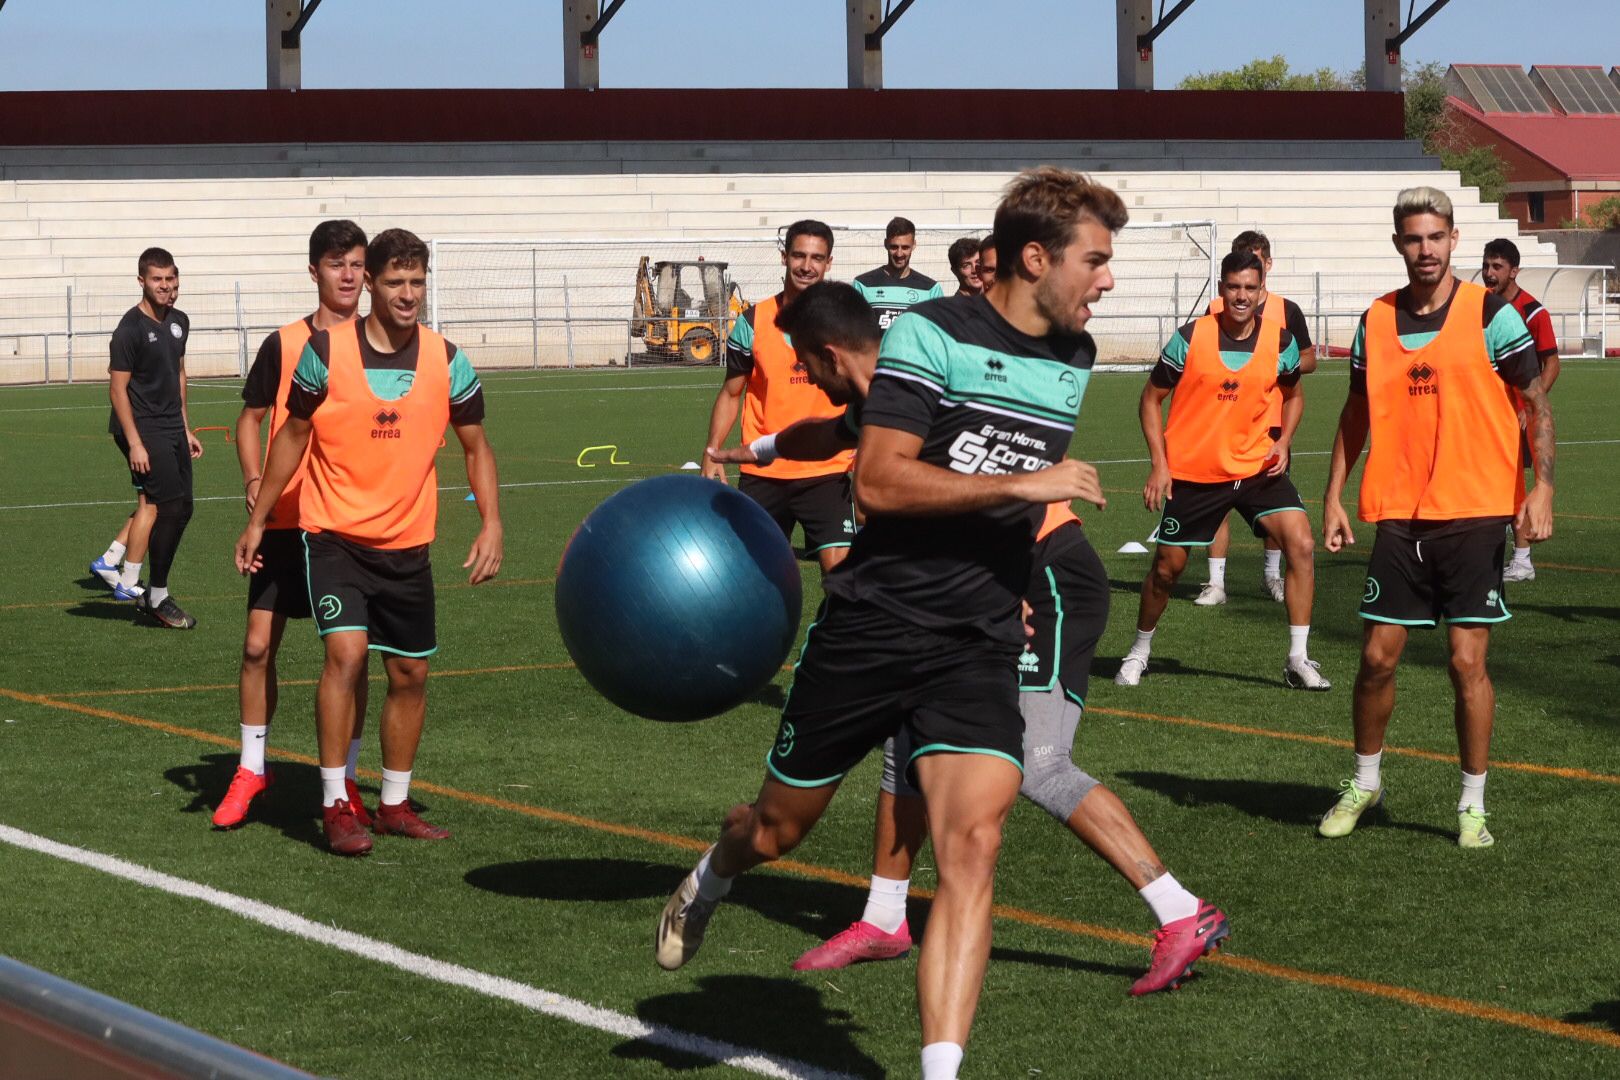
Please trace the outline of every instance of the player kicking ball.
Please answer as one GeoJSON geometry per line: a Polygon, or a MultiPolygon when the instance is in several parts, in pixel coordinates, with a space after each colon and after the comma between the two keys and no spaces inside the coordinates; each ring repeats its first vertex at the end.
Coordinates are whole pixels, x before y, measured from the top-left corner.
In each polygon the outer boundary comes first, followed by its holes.
{"type": "MultiPolygon", "coordinates": [[[[242,824],[254,799],[271,785],[274,773],[265,764],[268,731],[278,703],[276,660],[288,618],[309,619],[311,612],[298,507],[305,464],[303,459],[270,512],[260,550],[261,565],[249,578],[247,621],[239,680],[241,747],[239,762],[227,792],[211,818],[215,828],[230,829],[242,824]]],[[[258,499],[264,471],[260,454],[262,422],[269,415],[271,441],[288,420],[287,402],[295,370],[310,336],[355,319],[365,271],[366,236],[357,224],[343,219],[318,224],[309,239],[309,272],[318,289],[316,312],[271,332],[259,349],[241,392],[244,404],[236,425],[236,443],[247,511],[251,515],[258,499]]],[[[355,725],[348,752],[345,782],[349,803],[362,827],[371,825],[356,784],[357,760],[367,707],[367,681],[363,677],[356,686],[355,725]]]]}
{"type": "Polygon", "coordinates": [[[1474,849],[1492,846],[1484,795],[1496,699],[1486,664],[1492,626],[1510,619],[1502,581],[1505,527],[1514,522],[1531,544],[1551,536],[1555,448],[1554,426],[1532,336],[1514,305],[1482,286],[1457,280],[1450,263],[1458,238],[1450,199],[1436,188],[1420,187],[1402,190],[1393,209],[1394,244],[1405,263],[1409,284],[1376,300],[1363,316],[1352,344],[1350,390],[1338,422],[1324,499],[1324,543],[1333,553],[1356,541],[1340,499],[1365,443],[1371,443],[1359,497],[1359,517],[1377,526],[1359,615],[1366,623],[1352,702],[1356,768],[1317,827],[1322,837],[1344,838],[1384,795],[1380,766],[1384,739],[1395,705],[1395,675],[1411,629],[1446,623],[1462,781],[1457,810],[1459,847],[1474,849]],[[1511,389],[1524,404],[1537,482],[1527,498],[1524,493],[1519,422],[1511,389]]]}
{"type": "Polygon", "coordinates": [[[372,832],[418,839],[447,840],[449,831],[422,820],[406,798],[425,719],[428,659],[437,649],[434,588],[429,553],[437,518],[436,452],[447,424],[460,440],[482,524],[464,564],[473,585],[495,577],[503,554],[496,462],[483,429],[484,401],[480,383],[466,355],[416,320],[426,296],[429,249],[405,229],[389,229],[373,239],[366,253],[365,283],[372,301],[364,322],[348,321],[312,334],[301,354],[287,398],[288,418],[272,441],[255,508],[235,550],[236,567],[244,575],[263,569],[262,545],[272,510],[308,452],[299,507],[313,615],[326,653],[316,703],[324,834],[330,850],[339,855],[365,855],[373,846],[350,801],[346,773],[357,690],[366,673],[368,650],[383,653],[388,686],[381,714],[382,790],[372,832]]]}
{"type": "Polygon", "coordinates": [[[1288,619],[1289,648],[1283,671],[1285,686],[1323,692],[1331,686],[1307,652],[1314,587],[1313,539],[1308,518],[1288,472],[1291,443],[1303,413],[1297,342],[1282,324],[1260,320],[1256,309],[1264,287],[1264,264],[1252,250],[1230,252],[1221,262],[1221,310],[1189,323],[1169,339],[1142,392],[1139,418],[1153,464],[1142,495],[1148,510],[1162,511],[1154,559],[1141,589],[1136,637],[1114,680],[1118,686],[1137,687],[1148,667],[1153,637],[1193,547],[1208,547],[1230,511],[1239,512],[1257,536],[1274,538],[1287,555],[1284,602],[1288,619]],[[1270,431],[1274,401],[1281,397],[1281,434],[1274,439],[1270,431]],[[1163,402],[1170,396],[1169,422],[1163,420],[1163,402]]]}
{"type": "MultiPolygon", "coordinates": [[[[1223,912],[1186,890],[1168,873],[1121,799],[1074,764],[1071,753],[1087,694],[1091,659],[1107,621],[1109,584],[1104,567],[1067,503],[1049,504],[1036,540],[1025,618],[1032,634],[1019,659],[1020,711],[1025,721],[1023,744],[1025,775],[1019,791],[1104,858],[1138,890],[1160,924],[1149,971],[1130,988],[1134,996],[1178,987],[1197,960],[1217,948],[1230,932],[1223,912]]],[[[771,456],[826,456],[857,441],[862,404],[875,372],[881,338],[870,308],[852,286],[825,282],[809,291],[778,320],[812,379],[834,402],[848,402],[844,416],[804,421],[747,447],[710,452],[718,460],[741,463],[771,456]]],[[[912,944],[906,908],[911,870],[928,829],[923,800],[897,763],[910,756],[908,745],[886,741],[874,841],[874,871],[862,919],[797,959],[795,970],[822,970],[905,956],[912,944]]]]}

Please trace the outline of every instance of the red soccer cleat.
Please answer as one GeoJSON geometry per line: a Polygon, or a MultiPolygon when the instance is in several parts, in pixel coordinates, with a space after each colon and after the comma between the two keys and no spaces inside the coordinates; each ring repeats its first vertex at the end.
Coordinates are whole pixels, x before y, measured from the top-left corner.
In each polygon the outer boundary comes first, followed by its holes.
{"type": "Polygon", "coordinates": [[[1130,993],[1133,997],[1164,990],[1175,990],[1189,976],[1196,961],[1217,949],[1230,934],[1227,918],[1222,911],[1203,899],[1199,899],[1197,914],[1168,923],[1157,932],[1149,971],[1132,985],[1130,993]]]}
{"type": "Polygon", "coordinates": [[[449,830],[430,824],[413,812],[408,800],[394,805],[379,803],[378,810],[373,819],[372,830],[379,835],[393,835],[416,839],[441,840],[451,838],[449,830]]]}
{"type": "Polygon", "coordinates": [[[330,850],[336,854],[346,856],[357,856],[369,853],[372,848],[372,841],[357,819],[350,804],[345,800],[339,800],[332,805],[323,808],[323,829],[330,850]]]}
{"type": "Polygon", "coordinates": [[[244,767],[238,766],[225,796],[212,815],[212,826],[221,829],[230,829],[241,825],[247,814],[252,800],[268,788],[273,782],[273,773],[268,769],[262,774],[256,774],[244,767]]]}
{"type": "Polygon", "coordinates": [[[868,922],[858,921],[827,941],[803,954],[791,966],[798,971],[840,969],[859,962],[892,959],[904,956],[910,949],[912,942],[907,921],[903,921],[897,932],[889,933],[868,922]]]}
{"type": "Polygon", "coordinates": [[[363,804],[361,794],[354,779],[346,777],[345,782],[349,805],[355,817],[363,828],[370,828],[372,824],[372,817],[363,804]]]}

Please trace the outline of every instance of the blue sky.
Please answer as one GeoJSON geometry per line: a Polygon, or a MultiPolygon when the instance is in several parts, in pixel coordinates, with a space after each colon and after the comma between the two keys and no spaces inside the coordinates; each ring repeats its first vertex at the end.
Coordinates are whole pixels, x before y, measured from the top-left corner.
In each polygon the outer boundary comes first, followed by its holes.
{"type": "MultiPolygon", "coordinates": [[[[0,11],[0,89],[256,88],[264,85],[263,5],[242,0],[8,0],[0,11]]],[[[560,0],[324,0],[304,38],[305,87],[555,87],[561,85],[560,0]]],[[[604,35],[602,86],[838,87],[845,78],[842,0],[628,0],[604,35]]],[[[1113,87],[1115,78],[1113,4],[1104,0],[918,0],[884,42],[887,87],[1113,87]]],[[[1284,53],[1294,67],[1349,69],[1362,63],[1362,0],[1199,0],[1157,43],[1157,83],[1165,89],[1189,73],[1235,66],[1258,56],[1284,53]]],[[[1620,21],[1615,0],[1454,0],[1407,45],[1409,61],[1620,64],[1620,21]]]]}

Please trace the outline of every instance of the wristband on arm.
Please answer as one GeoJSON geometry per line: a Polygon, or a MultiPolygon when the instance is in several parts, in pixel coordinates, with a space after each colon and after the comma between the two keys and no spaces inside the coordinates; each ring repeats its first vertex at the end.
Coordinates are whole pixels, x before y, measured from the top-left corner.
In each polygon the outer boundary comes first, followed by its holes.
{"type": "Polygon", "coordinates": [[[755,454],[758,465],[769,465],[777,459],[776,434],[767,434],[752,441],[749,445],[750,450],[755,454]]]}

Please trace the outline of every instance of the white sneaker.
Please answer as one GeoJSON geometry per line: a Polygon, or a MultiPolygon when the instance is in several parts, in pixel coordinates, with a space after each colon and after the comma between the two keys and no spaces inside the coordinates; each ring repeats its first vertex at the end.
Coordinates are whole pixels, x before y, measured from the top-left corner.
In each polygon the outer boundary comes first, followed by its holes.
{"type": "Polygon", "coordinates": [[[1278,576],[1263,575],[1263,586],[1274,601],[1281,603],[1285,600],[1285,588],[1284,579],[1278,576]]]}
{"type": "Polygon", "coordinates": [[[1119,671],[1116,675],[1114,681],[1116,685],[1132,687],[1139,685],[1147,667],[1148,659],[1133,653],[1126,656],[1123,660],[1119,671]]]}
{"type": "Polygon", "coordinates": [[[659,966],[667,970],[677,970],[696,954],[703,941],[707,926],[719,902],[703,900],[697,893],[697,873],[695,869],[685,876],[670,898],[661,914],[655,937],[655,959],[659,966]]]}
{"type": "Polygon", "coordinates": [[[1193,602],[1196,606],[1213,606],[1222,605],[1227,602],[1227,594],[1223,587],[1210,583],[1205,583],[1200,592],[1193,602]]]}
{"type": "Polygon", "coordinates": [[[1290,655],[1284,669],[1285,683],[1289,688],[1316,691],[1326,691],[1331,689],[1331,682],[1321,675],[1318,663],[1303,656],[1295,657],[1290,655]]]}
{"type": "Polygon", "coordinates": [[[1519,582],[1535,580],[1536,574],[1533,564],[1527,561],[1523,562],[1512,560],[1503,572],[1503,580],[1507,582],[1519,582]]]}

